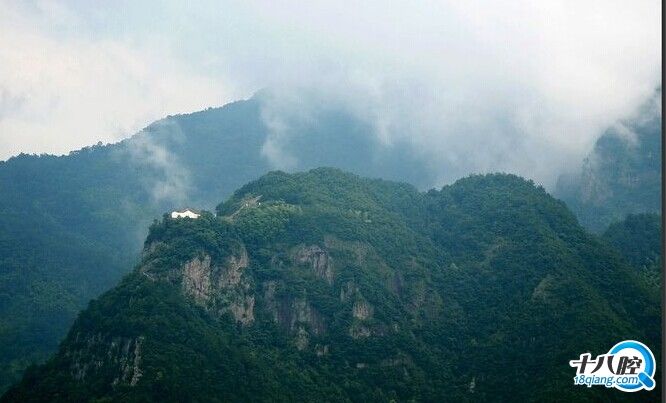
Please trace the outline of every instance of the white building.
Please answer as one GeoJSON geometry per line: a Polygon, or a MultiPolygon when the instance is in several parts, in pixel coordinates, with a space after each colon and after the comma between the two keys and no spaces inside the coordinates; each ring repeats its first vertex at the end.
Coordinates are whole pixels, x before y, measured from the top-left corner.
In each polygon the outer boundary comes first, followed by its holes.
{"type": "Polygon", "coordinates": [[[171,214],[171,218],[190,218],[195,219],[199,217],[201,215],[189,209],[186,209],[182,211],[173,211],[171,214]]]}

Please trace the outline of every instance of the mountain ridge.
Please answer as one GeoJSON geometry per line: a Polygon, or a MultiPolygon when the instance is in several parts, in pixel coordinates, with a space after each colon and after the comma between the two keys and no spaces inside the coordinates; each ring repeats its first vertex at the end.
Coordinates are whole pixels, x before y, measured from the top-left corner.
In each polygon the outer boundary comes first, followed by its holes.
{"type": "MultiPolygon", "coordinates": [[[[174,115],[152,123],[139,133],[116,144],[90,146],[63,156],[37,156],[21,155],[0,163],[0,390],[14,382],[29,363],[42,361],[54,350],[79,311],[90,300],[116,284],[138,258],[148,225],[163,212],[190,205],[211,209],[239,187],[259,177],[274,167],[268,140],[279,140],[279,148],[287,154],[299,156],[298,163],[289,170],[305,170],[324,165],[336,166],[366,176],[405,181],[423,190],[435,182],[432,174],[419,159],[419,155],[408,143],[382,144],[372,134],[372,128],[337,105],[320,105],[312,119],[295,119],[287,136],[275,138],[274,128],[268,127],[261,105],[269,94],[264,93],[249,99],[189,114],[174,115]]],[[[576,191],[570,199],[558,191],[556,195],[565,199],[583,222],[589,222],[582,215],[606,211],[598,208],[578,208],[576,191]]],[[[621,215],[626,211],[615,203],[611,210],[621,215]]],[[[655,193],[648,187],[646,194],[655,193]]]]}
{"type": "Polygon", "coordinates": [[[531,182],[513,175],[475,175],[439,189],[420,193],[411,185],[359,177],[336,169],[323,168],[301,173],[272,172],[242,187],[217,207],[217,216],[205,211],[198,220],[164,218],[154,223],[146,240],[141,263],[115,288],[91,303],[76,321],[57,354],[45,365],[28,371],[23,381],[4,396],[3,401],[102,399],[125,400],[269,400],[279,396],[287,400],[456,400],[501,399],[552,400],[554,395],[569,400],[619,398],[605,389],[574,388],[568,361],[582,351],[604,352],[620,338],[638,338],[659,351],[659,292],[647,284],[606,245],[580,227],[565,205],[531,182]],[[527,376],[535,382],[530,385],[510,383],[527,376]]]}

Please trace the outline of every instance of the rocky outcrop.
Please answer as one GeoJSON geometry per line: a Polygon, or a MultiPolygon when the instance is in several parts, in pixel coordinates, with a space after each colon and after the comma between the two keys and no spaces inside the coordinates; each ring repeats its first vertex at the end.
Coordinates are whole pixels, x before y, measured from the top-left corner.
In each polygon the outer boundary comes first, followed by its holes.
{"type": "Polygon", "coordinates": [[[373,308],[367,301],[363,300],[359,300],[354,303],[352,310],[352,314],[355,319],[362,320],[366,320],[372,317],[373,312],[373,308]]]}
{"type": "Polygon", "coordinates": [[[361,242],[353,241],[344,241],[331,236],[326,236],[324,242],[324,247],[329,250],[338,250],[350,253],[354,258],[355,263],[360,266],[366,262],[369,256],[374,252],[370,246],[361,242]]]}
{"type": "Polygon", "coordinates": [[[547,274],[537,285],[534,289],[531,297],[533,301],[538,301],[546,303],[549,299],[555,286],[555,278],[552,274],[547,274]]]}
{"type": "Polygon", "coordinates": [[[351,308],[352,323],[349,328],[349,335],[355,339],[369,337],[375,333],[379,334],[384,333],[379,331],[373,332],[373,328],[377,326],[376,322],[373,327],[371,321],[374,311],[374,307],[365,299],[356,285],[351,281],[344,284],[340,290],[340,301],[344,303],[350,301],[354,301],[351,308]]]}
{"type": "Polygon", "coordinates": [[[198,303],[204,305],[208,303],[210,299],[211,287],[211,260],[210,256],[205,256],[202,258],[195,258],[185,264],[183,268],[182,288],[185,295],[191,296],[198,303]]]}
{"type": "MultiPolygon", "coordinates": [[[[131,373],[130,386],[135,386],[143,374],[140,367],[141,359],[141,346],[143,341],[143,337],[139,337],[135,343],[134,357],[132,362],[131,373]]],[[[126,370],[123,372],[126,378],[129,374],[129,366],[126,366],[126,370]]]]}
{"type": "Polygon", "coordinates": [[[309,246],[299,246],[294,253],[294,261],[299,264],[306,264],[311,267],[316,276],[324,280],[329,284],[333,284],[334,276],[333,262],[328,252],[316,245],[309,246]]]}
{"type": "Polygon", "coordinates": [[[311,337],[321,335],[326,331],[325,318],[311,304],[306,297],[296,298],[285,297],[277,298],[278,283],[274,281],[269,281],[263,284],[263,300],[264,308],[275,323],[284,329],[295,335],[294,341],[297,348],[302,350],[308,347],[311,337]]]}
{"type": "Polygon", "coordinates": [[[113,378],[108,379],[110,386],[126,385],[135,386],[139,381],[143,374],[141,367],[141,351],[144,337],[126,337],[106,336],[99,333],[90,335],[76,334],[75,343],[76,348],[65,351],[65,357],[70,360],[70,375],[78,381],[84,381],[87,377],[99,374],[112,374],[113,378]]]}
{"type": "Polygon", "coordinates": [[[362,295],[356,286],[351,283],[347,283],[347,285],[341,289],[341,299],[343,302],[350,299],[354,301],[351,310],[352,322],[349,330],[349,334],[352,338],[356,339],[369,337],[373,335],[380,336],[385,333],[383,325],[372,320],[374,308],[362,295]]]}
{"type": "Polygon", "coordinates": [[[278,318],[279,323],[288,327],[290,330],[295,331],[300,327],[306,325],[309,333],[316,335],[322,334],[325,330],[324,319],[315,308],[311,306],[306,297],[293,299],[282,306],[284,308],[280,310],[278,318]]]}
{"type": "Polygon", "coordinates": [[[218,271],[217,285],[218,291],[216,298],[216,305],[222,313],[229,312],[235,320],[243,325],[247,325],[253,322],[255,318],[254,314],[255,300],[252,289],[250,279],[244,275],[244,270],[249,266],[249,258],[246,249],[243,247],[237,255],[231,255],[223,268],[218,271]]]}
{"type": "Polygon", "coordinates": [[[328,355],[329,351],[329,346],[327,345],[321,345],[317,344],[315,347],[315,352],[318,357],[322,357],[323,356],[328,355]]]}
{"type": "Polygon", "coordinates": [[[197,304],[219,315],[229,314],[238,322],[244,325],[248,325],[254,321],[255,297],[252,292],[251,279],[244,275],[244,270],[249,266],[249,258],[246,250],[243,246],[237,253],[229,257],[223,265],[214,265],[208,255],[196,257],[185,263],[181,269],[182,275],[181,281],[183,293],[190,298],[197,304]]]}
{"type": "Polygon", "coordinates": [[[238,322],[244,325],[248,325],[254,321],[254,313],[255,299],[253,295],[243,294],[238,298],[230,303],[228,309],[234,319],[238,322]]]}
{"type": "Polygon", "coordinates": [[[299,325],[298,330],[296,334],[295,343],[296,346],[299,351],[306,349],[309,343],[309,334],[305,328],[299,325]]]}
{"type": "MultiPolygon", "coordinates": [[[[275,281],[267,281],[262,285],[263,295],[263,308],[267,311],[274,322],[294,335],[294,343],[297,349],[302,350],[306,349],[310,344],[312,337],[322,335],[326,330],[325,319],[311,303],[306,296],[300,297],[284,296],[278,297],[278,290],[281,285],[275,281]]],[[[277,271],[295,269],[294,265],[308,267],[316,277],[320,278],[330,285],[334,283],[334,272],[333,261],[329,252],[317,245],[300,245],[284,253],[278,253],[271,258],[271,267],[277,271]]],[[[318,347],[317,354],[322,355],[327,353],[328,348],[318,347]]]]}
{"type": "Polygon", "coordinates": [[[347,302],[352,297],[353,297],[358,290],[352,282],[347,282],[346,284],[341,287],[340,292],[340,297],[339,297],[341,302],[347,302]]]}
{"type": "Polygon", "coordinates": [[[366,338],[371,336],[372,334],[371,330],[365,325],[359,322],[354,322],[351,326],[349,330],[349,334],[353,339],[366,338]]]}
{"type": "Polygon", "coordinates": [[[264,307],[269,314],[273,321],[277,323],[279,319],[278,303],[277,303],[275,295],[276,295],[277,283],[276,281],[268,281],[263,284],[263,295],[264,307]]]}
{"type": "Polygon", "coordinates": [[[242,248],[238,256],[233,255],[229,258],[225,268],[221,273],[218,282],[220,288],[230,288],[238,285],[241,283],[241,279],[244,269],[248,267],[249,263],[249,258],[246,249],[242,248]]]}

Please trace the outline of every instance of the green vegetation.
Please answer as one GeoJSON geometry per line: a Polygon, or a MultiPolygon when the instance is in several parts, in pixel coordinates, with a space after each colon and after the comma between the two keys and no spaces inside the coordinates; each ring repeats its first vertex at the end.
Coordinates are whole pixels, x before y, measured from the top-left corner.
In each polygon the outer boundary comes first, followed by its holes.
{"type": "MultiPolygon", "coordinates": [[[[57,347],[78,313],[91,300],[117,284],[138,259],[148,225],[163,212],[186,206],[210,209],[242,185],[261,176],[272,166],[262,151],[270,132],[262,119],[262,103],[269,94],[259,94],[251,99],[186,115],[171,116],[154,123],[129,140],[116,144],[91,146],[62,157],[22,155],[0,163],[0,357],[0,393],[17,380],[29,364],[45,360],[57,347]]],[[[266,198],[259,215],[236,220],[236,225],[244,225],[248,248],[288,234],[281,221],[314,219],[303,205],[318,204],[317,225],[338,226],[338,232],[376,237],[387,253],[400,254],[403,240],[414,251],[413,243],[433,244],[428,259],[452,258],[458,252],[454,245],[446,245],[445,252],[428,237],[437,236],[439,241],[453,242],[443,229],[434,228],[422,219],[426,205],[409,185],[391,185],[400,191],[374,191],[373,196],[381,199],[338,201],[338,197],[362,197],[356,188],[349,196],[339,195],[336,187],[327,195],[287,188],[307,179],[309,187],[317,181],[305,175],[293,180],[275,173],[261,180],[279,182],[286,193],[280,202],[266,198]],[[263,232],[264,226],[271,226],[277,233],[263,232]],[[426,234],[416,224],[435,232],[426,234]],[[384,210],[374,210],[376,202],[384,210]]],[[[659,210],[661,115],[644,114],[648,119],[625,122],[638,136],[635,145],[611,130],[598,144],[583,173],[564,181],[556,194],[567,202],[584,226],[599,232],[627,214],[659,210]]],[[[337,166],[361,175],[406,181],[424,190],[437,182],[434,172],[406,140],[384,146],[367,123],[351,115],[343,105],[321,105],[311,108],[308,119],[284,115],[286,131],[279,144],[282,152],[299,158],[294,169],[303,170],[323,166],[337,166]]],[[[486,245],[475,237],[484,233],[476,233],[454,241],[479,250],[486,245]]],[[[314,239],[326,232],[305,220],[301,235],[314,239]]],[[[470,222],[459,223],[471,231],[470,222]]]]}
{"type": "Polygon", "coordinates": [[[617,251],[651,283],[657,288],[661,287],[662,251],[663,242],[662,233],[661,216],[656,214],[638,214],[628,216],[625,220],[612,224],[603,234],[603,239],[617,251]]]}
{"type": "Polygon", "coordinates": [[[88,147],[61,157],[20,155],[0,164],[0,392],[19,379],[28,364],[42,361],[54,352],[78,313],[93,298],[117,284],[137,260],[148,225],[164,211],[188,205],[211,206],[239,186],[268,169],[258,153],[265,134],[258,118],[258,104],[248,101],[193,114],[173,117],[155,123],[133,138],[117,144],[88,147]],[[182,137],[184,132],[189,135],[186,143],[182,137]]]}
{"type": "Polygon", "coordinates": [[[660,293],[606,243],[585,231],[563,204],[532,183],[510,174],[471,176],[438,190],[421,193],[408,184],[361,178],[335,169],[317,169],[295,174],[272,172],[242,187],[217,208],[217,216],[205,212],[198,220],[164,218],[151,226],[139,265],[115,288],[93,301],[79,316],[59,350],[46,364],[28,369],[22,381],[5,394],[3,401],[413,401],[605,401],[627,399],[658,400],[660,391],[630,395],[603,388],[574,387],[568,362],[586,350],[599,355],[625,337],[644,341],[656,354],[661,369],[660,293]]]}
{"type": "MultiPolygon", "coordinates": [[[[18,379],[29,364],[42,361],[54,351],[79,311],[92,299],[116,285],[137,259],[149,223],[163,212],[185,206],[210,208],[244,184],[259,177],[270,169],[270,164],[261,151],[269,133],[261,117],[262,94],[249,99],[191,114],[171,116],[152,124],[132,138],[117,144],[91,146],[60,157],[45,155],[21,155],[0,163],[0,347],[0,393],[18,379]]],[[[307,169],[323,165],[334,165],[369,175],[403,179],[422,186],[430,185],[433,179],[407,147],[383,150],[367,125],[339,110],[333,108],[318,112],[316,125],[292,124],[289,144],[284,144],[285,152],[302,156],[298,169],[307,169]]]]}

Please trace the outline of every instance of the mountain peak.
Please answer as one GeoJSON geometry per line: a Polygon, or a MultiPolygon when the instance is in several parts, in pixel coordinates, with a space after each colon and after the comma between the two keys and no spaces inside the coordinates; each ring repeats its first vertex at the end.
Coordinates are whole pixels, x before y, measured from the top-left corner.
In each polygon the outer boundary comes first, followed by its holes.
{"type": "MultiPolygon", "coordinates": [[[[631,270],[573,221],[563,205],[527,180],[504,174],[472,176],[436,191],[420,193],[407,184],[364,178],[334,169],[322,168],[300,173],[272,172],[240,188],[229,200],[219,205],[217,216],[205,211],[197,220],[173,219],[166,215],[151,227],[140,264],[115,288],[90,304],[77,320],[56,356],[48,363],[27,373],[22,382],[6,394],[7,401],[30,401],[54,397],[54,384],[71,398],[155,400],[269,399],[276,396],[305,400],[391,399],[406,400],[470,399],[469,384],[474,382],[474,399],[539,399],[540,393],[570,382],[570,375],[561,371],[564,360],[590,348],[605,348],[620,338],[633,337],[658,345],[659,314],[645,307],[658,303],[658,292],[651,292],[631,270]],[[509,374],[496,368],[498,356],[514,369],[538,355],[540,363],[509,374]],[[512,378],[529,376],[539,381],[519,388],[506,388],[512,378]],[[604,333],[589,333],[589,328],[604,327],[604,333]],[[618,296],[614,287],[629,291],[618,296]],[[589,308],[599,316],[590,317],[589,308]]],[[[607,391],[569,388],[563,399],[605,398],[607,391]]]]}

